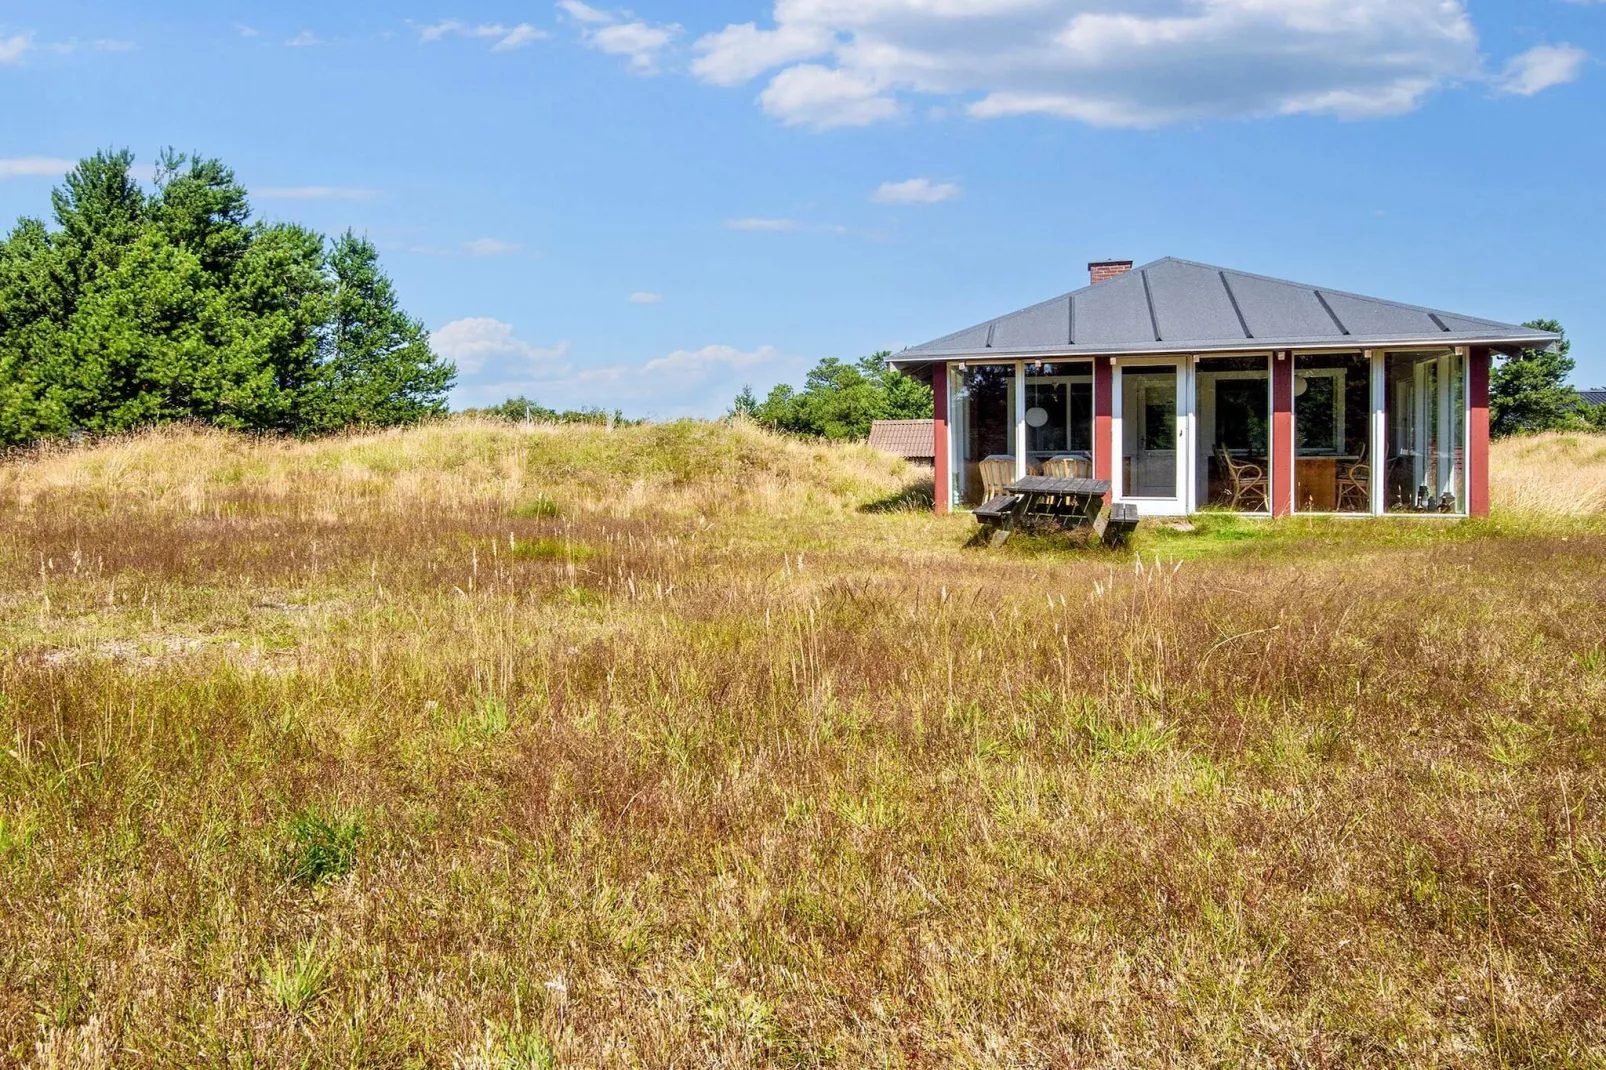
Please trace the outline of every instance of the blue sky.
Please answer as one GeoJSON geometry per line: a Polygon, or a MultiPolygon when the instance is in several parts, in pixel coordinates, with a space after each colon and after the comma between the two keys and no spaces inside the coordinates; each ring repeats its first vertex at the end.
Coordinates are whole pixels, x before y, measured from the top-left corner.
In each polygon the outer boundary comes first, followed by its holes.
{"type": "Polygon", "coordinates": [[[101,147],[131,147],[147,163],[163,145],[222,157],[252,190],[257,213],[334,231],[353,226],[378,242],[404,301],[462,368],[456,403],[478,405],[521,392],[550,405],[600,405],[656,417],[720,414],[743,383],[796,382],[816,359],[912,345],[1085,284],[1089,259],[1178,256],[1497,319],[1561,318],[1573,338],[1580,385],[1606,384],[1606,305],[1599,248],[1606,245],[1606,3],[1562,0],[860,0],[640,0],[631,6],[447,0],[422,3],[6,2],[0,20],[0,215],[43,214],[63,163],[101,147]]]}

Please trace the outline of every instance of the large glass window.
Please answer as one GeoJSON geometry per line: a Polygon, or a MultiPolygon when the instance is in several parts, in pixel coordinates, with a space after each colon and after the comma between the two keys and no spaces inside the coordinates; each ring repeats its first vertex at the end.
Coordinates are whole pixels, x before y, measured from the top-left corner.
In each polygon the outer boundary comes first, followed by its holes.
{"type": "Polygon", "coordinates": [[[1270,512],[1270,380],[1268,356],[1201,359],[1195,366],[1197,407],[1195,461],[1195,499],[1199,506],[1251,512],[1270,512]]]}
{"type": "Polygon", "coordinates": [[[1015,364],[957,365],[950,369],[950,434],[954,452],[952,501],[963,506],[979,505],[1013,476],[1014,462],[1015,396],[1015,364]]]}
{"type": "Polygon", "coordinates": [[[1042,474],[1092,477],[1093,430],[1092,365],[1085,362],[1069,363],[1030,363],[1026,366],[1025,387],[1025,413],[1028,471],[1042,474]]]}
{"type": "Polygon", "coordinates": [[[1385,359],[1385,391],[1387,455],[1384,489],[1386,508],[1394,512],[1428,512],[1458,514],[1466,513],[1465,468],[1466,358],[1447,349],[1423,352],[1390,352],[1385,359]]]}
{"type": "Polygon", "coordinates": [[[1121,489],[1123,498],[1152,498],[1169,499],[1177,497],[1178,475],[1178,368],[1173,365],[1125,366],[1121,367],[1122,459],[1121,489]]]}
{"type": "Polygon", "coordinates": [[[1295,445],[1295,511],[1331,513],[1371,513],[1372,460],[1369,456],[1371,436],[1371,360],[1363,353],[1297,355],[1295,359],[1294,403],[1295,445]]]}

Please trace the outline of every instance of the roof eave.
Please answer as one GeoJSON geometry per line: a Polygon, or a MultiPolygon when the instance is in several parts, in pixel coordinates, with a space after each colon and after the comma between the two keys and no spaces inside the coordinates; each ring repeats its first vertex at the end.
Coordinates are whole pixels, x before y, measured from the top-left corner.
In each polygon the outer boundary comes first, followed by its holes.
{"type": "Polygon", "coordinates": [[[887,360],[890,367],[941,362],[1053,358],[1058,359],[1220,353],[1256,353],[1280,350],[1315,351],[1463,346],[1483,346],[1516,349],[1552,346],[1560,341],[1559,336],[1543,332],[1517,336],[1456,335],[1371,338],[1258,340],[1254,339],[1172,344],[1161,342],[1139,346],[1075,346],[1010,349],[991,348],[937,351],[904,351],[887,360]]]}

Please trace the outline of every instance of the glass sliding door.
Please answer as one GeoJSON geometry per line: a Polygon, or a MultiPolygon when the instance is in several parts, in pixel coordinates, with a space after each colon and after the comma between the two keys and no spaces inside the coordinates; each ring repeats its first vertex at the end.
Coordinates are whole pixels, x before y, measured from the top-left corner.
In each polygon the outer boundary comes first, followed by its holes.
{"type": "Polygon", "coordinates": [[[1385,476],[1385,508],[1391,512],[1465,514],[1468,503],[1465,489],[1466,357],[1448,349],[1422,352],[1390,352],[1384,360],[1387,452],[1385,476]]]}
{"type": "Polygon", "coordinates": [[[1028,474],[1092,477],[1093,430],[1092,366],[1090,362],[1028,363],[1025,367],[1025,415],[1028,474]]]}
{"type": "Polygon", "coordinates": [[[1196,419],[1193,458],[1193,500],[1197,507],[1260,513],[1270,513],[1271,428],[1270,355],[1249,357],[1203,358],[1195,364],[1196,419]]]}
{"type": "Polygon", "coordinates": [[[1117,366],[1116,371],[1116,391],[1119,402],[1117,439],[1121,448],[1120,462],[1116,467],[1118,500],[1135,502],[1140,512],[1152,515],[1177,515],[1186,511],[1185,500],[1183,415],[1186,409],[1180,363],[1175,362],[1117,366]]]}
{"type": "Polygon", "coordinates": [[[1372,361],[1363,353],[1305,354],[1295,356],[1294,407],[1295,443],[1295,512],[1365,514],[1372,513],[1372,480],[1374,465],[1371,453],[1372,402],[1372,361]]]}
{"type": "Polygon", "coordinates": [[[989,490],[1012,478],[1015,464],[1016,396],[1016,365],[1012,364],[955,365],[950,368],[950,439],[953,451],[951,500],[959,507],[973,507],[987,500],[989,490]]]}

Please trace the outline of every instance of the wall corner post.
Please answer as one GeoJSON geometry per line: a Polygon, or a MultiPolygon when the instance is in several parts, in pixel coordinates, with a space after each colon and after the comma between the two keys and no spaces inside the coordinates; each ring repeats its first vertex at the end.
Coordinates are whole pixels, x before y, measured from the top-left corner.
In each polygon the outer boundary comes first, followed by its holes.
{"type": "Polygon", "coordinates": [[[940,363],[934,366],[932,383],[933,395],[933,446],[934,502],[935,512],[939,515],[947,514],[951,508],[951,481],[950,472],[951,454],[948,418],[949,406],[949,373],[947,363],[940,363]]]}
{"type": "Polygon", "coordinates": [[[1487,347],[1473,347],[1468,350],[1468,410],[1467,487],[1469,516],[1488,517],[1490,513],[1490,457],[1491,427],[1489,405],[1490,376],[1492,353],[1487,347]]]}
{"type": "Polygon", "coordinates": [[[1293,514],[1295,500],[1295,449],[1293,405],[1294,395],[1294,355],[1287,351],[1279,351],[1274,356],[1272,364],[1272,394],[1273,408],[1271,458],[1272,513],[1279,518],[1293,514]]]}
{"type": "Polygon", "coordinates": [[[1094,478],[1112,482],[1117,449],[1113,433],[1113,416],[1115,401],[1113,394],[1113,358],[1102,356],[1093,358],[1093,391],[1094,423],[1093,450],[1094,478]]]}

